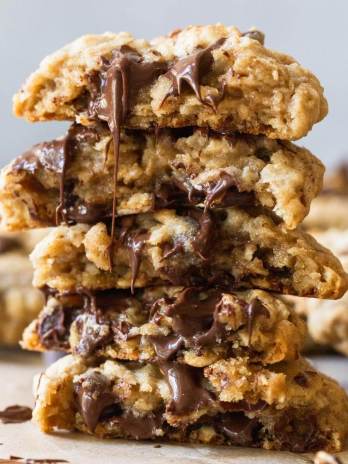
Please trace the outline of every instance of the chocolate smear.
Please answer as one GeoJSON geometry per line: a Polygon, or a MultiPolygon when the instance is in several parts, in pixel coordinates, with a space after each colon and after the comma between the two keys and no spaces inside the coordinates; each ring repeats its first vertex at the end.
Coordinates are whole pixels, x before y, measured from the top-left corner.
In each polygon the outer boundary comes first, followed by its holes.
{"type": "Polygon", "coordinates": [[[68,463],[69,461],[63,459],[41,458],[40,459],[34,458],[24,458],[17,456],[12,455],[7,459],[0,459],[0,463],[19,464],[51,464],[68,463]]]}
{"type": "Polygon", "coordinates": [[[18,405],[9,406],[0,412],[0,421],[5,424],[21,423],[23,422],[30,421],[32,417],[32,410],[30,407],[18,405]]]}
{"type": "Polygon", "coordinates": [[[93,432],[98,424],[100,417],[104,409],[114,404],[117,404],[117,399],[112,392],[109,380],[102,374],[98,372],[93,372],[93,373],[84,378],[80,379],[78,383],[75,384],[74,389],[78,399],[81,414],[89,430],[93,432]]]}
{"type": "Polygon", "coordinates": [[[202,407],[206,406],[214,401],[210,393],[201,386],[201,369],[195,368],[184,364],[180,364],[176,362],[160,362],[159,366],[169,384],[172,395],[172,399],[168,407],[168,411],[174,414],[180,415],[195,411],[202,407]]]}
{"type": "Polygon", "coordinates": [[[92,89],[92,99],[90,103],[89,111],[92,116],[96,116],[102,120],[106,121],[113,136],[114,160],[113,183],[113,195],[111,229],[111,241],[109,249],[110,270],[112,267],[112,249],[115,242],[115,223],[117,212],[117,185],[119,165],[120,147],[120,131],[129,111],[133,99],[143,88],[149,86],[157,76],[165,71],[166,67],[165,63],[159,62],[145,62],[139,53],[128,46],[124,46],[115,50],[110,60],[104,60],[104,65],[100,72],[99,77],[100,81],[94,95],[92,89]]]}

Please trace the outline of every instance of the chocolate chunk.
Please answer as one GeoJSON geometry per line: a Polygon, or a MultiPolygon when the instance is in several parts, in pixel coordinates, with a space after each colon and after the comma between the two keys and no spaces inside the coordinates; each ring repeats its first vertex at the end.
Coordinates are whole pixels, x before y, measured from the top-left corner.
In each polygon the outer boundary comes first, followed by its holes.
{"type": "Polygon", "coordinates": [[[258,30],[252,30],[242,33],[242,36],[246,36],[252,39],[257,41],[262,45],[264,45],[265,38],[265,34],[262,32],[258,30]]]}
{"type": "Polygon", "coordinates": [[[92,432],[94,431],[104,410],[111,405],[118,403],[116,396],[112,393],[112,389],[109,380],[102,374],[98,372],[93,372],[93,373],[79,380],[73,387],[78,399],[80,412],[89,430],[92,432]]]}
{"type": "Polygon", "coordinates": [[[67,328],[65,324],[65,312],[62,306],[58,306],[54,307],[52,311],[48,314],[45,313],[39,320],[38,329],[38,333],[40,338],[41,344],[45,347],[49,349],[58,349],[66,347],[67,341],[65,338],[67,334],[67,328]]]}
{"type": "Polygon", "coordinates": [[[4,424],[19,423],[25,422],[31,420],[32,416],[32,410],[30,407],[18,405],[14,405],[6,408],[0,412],[0,421],[4,423],[4,424]]]}
{"type": "Polygon", "coordinates": [[[299,385],[304,388],[308,388],[309,384],[309,380],[307,375],[304,373],[300,373],[296,375],[293,380],[299,385]]]}
{"type": "Polygon", "coordinates": [[[184,339],[181,335],[174,334],[170,335],[165,335],[149,336],[149,340],[153,345],[158,359],[166,361],[174,357],[177,353],[184,345],[184,339]]]}
{"type": "Polygon", "coordinates": [[[75,320],[75,325],[79,334],[79,343],[75,346],[74,353],[84,357],[88,357],[96,353],[99,347],[111,342],[113,338],[113,334],[110,328],[110,324],[103,324],[103,322],[98,320],[98,315],[81,315],[75,320]]]}
{"type": "Polygon", "coordinates": [[[168,407],[168,411],[177,415],[183,415],[197,410],[202,407],[206,406],[214,401],[210,393],[201,386],[201,370],[184,364],[180,364],[176,362],[160,362],[159,366],[169,384],[172,395],[172,399],[168,407]]]}
{"type": "Polygon", "coordinates": [[[192,89],[199,101],[205,104],[211,103],[202,99],[200,87],[202,78],[205,75],[210,72],[213,65],[213,60],[212,51],[221,46],[225,42],[226,38],[220,38],[217,42],[210,46],[202,49],[199,49],[190,55],[175,62],[165,75],[171,82],[171,87],[163,99],[162,104],[168,97],[181,95],[183,85],[185,84],[192,89]]]}
{"type": "Polygon", "coordinates": [[[13,237],[1,236],[0,239],[0,254],[22,248],[20,243],[17,239],[13,237]]]}
{"type": "Polygon", "coordinates": [[[221,415],[216,421],[216,426],[217,430],[223,433],[229,440],[232,445],[247,446],[254,445],[257,440],[257,433],[261,426],[257,418],[250,419],[242,413],[237,412],[235,413],[226,413],[221,415]]]}
{"type": "Polygon", "coordinates": [[[163,421],[163,415],[160,411],[159,414],[149,413],[144,416],[135,416],[132,411],[128,411],[117,417],[113,421],[113,423],[117,423],[117,425],[121,428],[122,432],[125,437],[134,439],[139,440],[145,440],[153,438],[156,434],[156,430],[160,427],[163,421]]]}
{"type": "Polygon", "coordinates": [[[248,333],[248,343],[249,347],[251,347],[251,343],[253,327],[255,317],[259,315],[262,315],[266,317],[270,317],[269,312],[265,306],[264,306],[257,298],[252,300],[250,304],[246,306],[245,311],[247,317],[248,333]]]}
{"type": "Polygon", "coordinates": [[[129,235],[125,242],[128,249],[130,253],[131,267],[131,291],[134,295],[134,286],[139,270],[141,259],[141,255],[146,242],[149,237],[149,233],[142,231],[140,231],[135,234],[129,235]]]}
{"type": "Polygon", "coordinates": [[[273,432],[276,436],[282,449],[297,452],[305,452],[314,451],[318,449],[325,448],[325,438],[318,436],[317,431],[318,430],[316,418],[313,414],[307,414],[303,410],[303,418],[298,418],[296,412],[290,409],[285,411],[275,424],[273,428],[273,432]]]}
{"type": "Polygon", "coordinates": [[[199,228],[197,233],[192,243],[193,248],[195,252],[201,259],[205,260],[209,259],[207,257],[212,247],[211,247],[214,236],[214,224],[212,216],[209,211],[204,211],[202,214],[201,212],[198,220],[199,228]]]}

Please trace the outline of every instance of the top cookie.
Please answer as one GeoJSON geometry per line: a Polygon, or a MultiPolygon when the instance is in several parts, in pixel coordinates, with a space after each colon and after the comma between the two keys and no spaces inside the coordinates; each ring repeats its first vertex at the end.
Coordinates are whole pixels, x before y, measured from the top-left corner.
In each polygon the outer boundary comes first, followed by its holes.
{"type": "Polygon", "coordinates": [[[206,126],[219,131],[236,131],[253,134],[263,134],[273,138],[294,140],[303,136],[327,114],[327,103],[320,83],[312,73],[302,67],[291,57],[268,49],[263,46],[263,34],[257,31],[241,33],[237,28],[218,25],[193,26],[150,41],[135,39],[128,33],[83,36],[43,60],[38,70],[32,74],[14,99],[14,111],[17,116],[22,116],[31,121],[76,119],[85,124],[96,118],[107,120],[112,130],[121,122],[127,127],[146,128],[153,126],[181,127],[186,126],[206,126]]]}

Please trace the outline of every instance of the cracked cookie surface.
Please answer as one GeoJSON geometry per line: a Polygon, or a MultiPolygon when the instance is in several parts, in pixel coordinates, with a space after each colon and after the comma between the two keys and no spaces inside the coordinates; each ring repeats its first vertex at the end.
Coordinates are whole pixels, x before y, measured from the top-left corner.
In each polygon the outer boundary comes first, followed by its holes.
{"type": "Polygon", "coordinates": [[[269,137],[291,140],[302,137],[327,114],[327,104],[321,85],[315,76],[289,56],[270,50],[263,46],[263,35],[255,30],[243,34],[236,28],[217,25],[191,26],[150,42],[134,39],[129,33],[94,35],[87,35],[69,44],[43,60],[38,70],[31,75],[14,99],[14,113],[33,121],[56,119],[75,119],[86,124],[94,117],[105,117],[113,103],[108,99],[110,88],[116,83],[127,98],[123,106],[125,126],[136,128],[147,128],[155,125],[163,127],[206,126],[219,131],[233,130],[244,133],[263,134],[269,137]]]}

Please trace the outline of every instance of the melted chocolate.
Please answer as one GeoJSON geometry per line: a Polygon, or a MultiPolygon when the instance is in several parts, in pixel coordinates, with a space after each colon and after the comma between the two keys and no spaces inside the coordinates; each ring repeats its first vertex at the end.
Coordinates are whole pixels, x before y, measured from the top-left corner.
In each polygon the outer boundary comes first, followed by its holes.
{"type": "Polygon", "coordinates": [[[103,411],[110,406],[118,403],[117,399],[111,390],[111,386],[107,378],[102,374],[98,372],[94,372],[74,385],[74,389],[78,399],[80,412],[88,428],[92,432],[95,430],[103,411]]]}
{"type": "Polygon", "coordinates": [[[131,235],[127,238],[126,243],[127,247],[130,252],[131,272],[131,291],[134,295],[134,285],[139,271],[142,251],[148,238],[149,238],[149,234],[145,232],[139,231],[141,232],[131,235]]]}
{"type": "Polygon", "coordinates": [[[253,327],[254,320],[256,316],[260,315],[264,315],[265,317],[269,317],[269,313],[268,311],[262,303],[257,298],[252,300],[250,304],[246,306],[245,310],[248,322],[248,343],[249,347],[251,347],[251,343],[253,327]]]}
{"type": "Polygon", "coordinates": [[[212,248],[211,246],[214,238],[214,224],[212,216],[209,211],[204,211],[200,216],[198,220],[199,227],[198,232],[195,237],[192,243],[193,248],[195,252],[201,259],[205,260],[209,259],[207,257],[212,248]]]}
{"type": "Polygon", "coordinates": [[[212,51],[221,46],[225,42],[226,38],[220,38],[217,42],[210,46],[202,49],[199,49],[190,55],[175,62],[165,75],[171,82],[171,87],[163,99],[162,104],[170,96],[177,96],[181,95],[183,86],[185,83],[193,91],[200,102],[209,105],[213,104],[210,100],[202,99],[200,87],[202,78],[205,75],[210,72],[214,62],[212,54],[212,51]]]}
{"type": "Polygon", "coordinates": [[[32,410],[30,407],[17,405],[13,405],[6,408],[0,412],[0,421],[5,424],[21,423],[23,422],[30,421],[32,417],[32,410]]]}
{"type": "Polygon", "coordinates": [[[163,420],[162,413],[156,414],[150,413],[142,417],[137,417],[130,411],[122,413],[122,415],[112,420],[113,423],[117,423],[125,437],[134,439],[139,440],[145,440],[153,438],[157,429],[162,425],[163,420]]]}
{"type": "Polygon", "coordinates": [[[113,196],[111,228],[110,261],[110,269],[112,266],[112,248],[115,241],[115,221],[117,213],[117,184],[119,164],[120,149],[120,131],[129,111],[132,101],[142,88],[149,86],[157,76],[165,71],[166,65],[160,62],[145,62],[141,56],[134,50],[127,46],[123,46],[119,49],[114,50],[113,55],[110,61],[105,60],[104,65],[99,76],[100,80],[99,85],[92,98],[89,110],[91,115],[106,121],[113,136],[114,158],[114,166],[113,183],[114,185],[113,196]]]}
{"type": "Polygon", "coordinates": [[[244,446],[249,446],[254,444],[256,440],[257,431],[262,427],[257,418],[250,419],[243,414],[237,412],[235,413],[226,413],[221,415],[217,422],[217,428],[221,433],[227,437],[231,444],[239,445],[244,446]]]}
{"type": "Polygon", "coordinates": [[[45,313],[43,317],[39,319],[38,328],[38,332],[42,345],[47,348],[51,349],[55,348],[60,349],[67,347],[67,341],[65,338],[67,334],[66,313],[61,305],[57,306],[48,314],[45,313]]]}
{"type": "Polygon", "coordinates": [[[169,384],[173,398],[168,406],[168,411],[176,415],[185,414],[194,411],[213,402],[214,401],[210,393],[201,386],[201,381],[200,377],[201,373],[201,369],[194,368],[187,365],[174,362],[161,362],[159,366],[169,384]]]}

